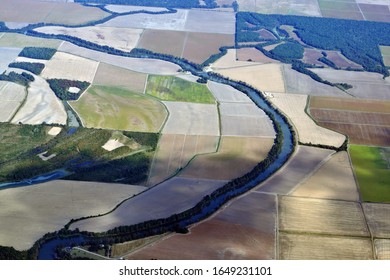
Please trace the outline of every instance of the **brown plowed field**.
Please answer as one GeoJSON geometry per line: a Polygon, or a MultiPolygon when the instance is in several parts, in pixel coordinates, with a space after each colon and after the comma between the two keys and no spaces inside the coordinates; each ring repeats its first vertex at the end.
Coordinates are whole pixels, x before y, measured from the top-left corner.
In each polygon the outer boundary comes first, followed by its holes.
{"type": "Polygon", "coordinates": [[[128,256],[127,259],[149,259],[153,258],[160,259],[230,259],[234,260],[241,259],[275,259],[275,229],[276,207],[275,196],[257,193],[252,193],[235,201],[230,204],[215,216],[190,228],[190,234],[184,235],[180,235],[176,234],[152,245],[144,248],[135,253],[128,256]]]}
{"type": "Polygon", "coordinates": [[[181,177],[198,178],[221,180],[230,180],[241,176],[251,171],[254,166],[265,158],[273,143],[273,138],[243,137],[222,137],[219,151],[214,154],[197,156],[180,174],[181,177]]]}
{"type": "Polygon", "coordinates": [[[176,56],[181,57],[184,47],[185,41],[187,34],[186,32],[166,30],[162,30],[146,29],[143,33],[139,42],[136,48],[142,48],[150,50],[154,52],[168,54],[176,56]]]}
{"type": "Polygon", "coordinates": [[[262,63],[278,63],[278,61],[270,58],[266,56],[260,51],[254,48],[240,48],[242,49],[237,49],[237,59],[240,61],[250,61],[262,63]]]}
{"type": "Polygon", "coordinates": [[[369,238],[343,237],[339,237],[321,236],[301,234],[280,233],[279,237],[280,255],[280,259],[291,260],[352,260],[350,259],[361,260],[373,259],[373,254],[371,242],[369,238]]]}
{"type": "Polygon", "coordinates": [[[361,144],[383,146],[390,146],[390,101],[363,100],[336,98],[312,97],[310,100],[310,114],[320,125],[347,135],[349,136],[350,143],[355,144],[361,144]]]}
{"type": "Polygon", "coordinates": [[[198,154],[211,153],[216,152],[218,137],[216,136],[198,136],[165,134],[161,136],[156,154],[151,169],[148,182],[148,186],[152,186],[160,182],[173,175],[179,169],[185,166],[191,158],[198,154]]]}

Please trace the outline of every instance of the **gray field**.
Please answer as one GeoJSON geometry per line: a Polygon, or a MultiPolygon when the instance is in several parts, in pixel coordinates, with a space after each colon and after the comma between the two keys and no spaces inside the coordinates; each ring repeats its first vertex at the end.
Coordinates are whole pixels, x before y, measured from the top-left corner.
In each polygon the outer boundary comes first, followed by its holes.
{"type": "Polygon", "coordinates": [[[296,186],[309,176],[323,164],[334,151],[311,147],[305,146],[298,146],[297,151],[293,154],[291,159],[274,175],[270,179],[259,185],[258,190],[265,192],[284,194],[288,194],[294,190],[296,186]]]}
{"type": "Polygon", "coordinates": [[[1,47],[0,50],[0,73],[3,73],[8,67],[9,63],[13,62],[16,58],[22,49],[20,48],[13,48],[1,47]]]}
{"type": "Polygon", "coordinates": [[[208,86],[209,90],[213,93],[214,97],[220,102],[231,102],[235,103],[242,102],[248,103],[246,102],[252,102],[248,96],[230,86],[223,84],[210,81],[208,81],[208,86]]]}
{"type": "Polygon", "coordinates": [[[114,208],[118,203],[127,198],[144,190],[145,187],[120,184],[55,180],[53,181],[36,185],[17,188],[6,189],[0,191],[0,202],[2,206],[2,210],[0,214],[1,223],[0,234],[1,245],[6,246],[13,246],[19,250],[29,249],[35,242],[46,233],[61,229],[70,219],[99,214],[104,213],[114,208]]]}
{"type": "Polygon", "coordinates": [[[224,102],[220,104],[220,112],[222,116],[230,116],[251,117],[266,117],[266,116],[265,112],[258,107],[252,102],[253,103],[226,103],[224,102]]]}
{"type": "Polygon", "coordinates": [[[107,215],[77,222],[71,225],[71,229],[79,228],[81,230],[85,230],[95,232],[99,232],[108,230],[118,226],[129,225],[138,223],[152,219],[164,218],[183,211],[192,207],[206,195],[221,187],[226,181],[207,180],[179,178],[175,177],[125,202],[113,212],[107,215]]]}
{"type": "Polygon", "coordinates": [[[275,132],[273,128],[272,124],[270,120],[267,116],[263,117],[251,117],[229,116],[221,116],[222,136],[242,136],[247,137],[245,136],[252,137],[271,137],[271,138],[275,137],[275,132]]]}
{"type": "Polygon", "coordinates": [[[174,134],[197,135],[212,135],[219,136],[219,125],[217,107],[213,104],[201,104],[182,102],[172,102],[164,101],[164,103],[168,109],[169,115],[167,122],[162,131],[163,134],[174,134]]]}
{"type": "Polygon", "coordinates": [[[377,259],[382,260],[390,260],[390,239],[376,239],[374,242],[376,254],[377,259]]]}
{"type": "Polygon", "coordinates": [[[175,75],[180,68],[180,67],[172,63],[160,60],[152,59],[134,58],[117,56],[91,50],[77,46],[67,42],[65,42],[60,46],[59,51],[69,53],[83,57],[102,62],[120,67],[137,72],[159,75],[175,75]]]}
{"type": "Polygon", "coordinates": [[[187,18],[184,28],[185,31],[196,32],[210,33],[225,34],[235,34],[235,14],[230,12],[209,11],[195,10],[189,10],[187,18]]]}
{"type": "Polygon", "coordinates": [[[390,204],[368,203],[364,203],[363,206],[364,212],[371,232],[374,237],[383,238],[390,238],[390,204]]]}
{"type": "Polygon", "coordinates": [[[0,101],[21,101],[25,98],[26,92],[25,87],[15,83],[3,81],[0,81],[0,101]]]}
{"type": "Polygon", "coordinates": [[[305,94],[316,96],[329,96],[346,97],[350,97],[349,95],[339,89],[335,87],[330,86],[317,82],[307,75],[303,74],[291,69],[291,65],[283,65],[282,69],[283,69],[286,88],[286,92],[292,93],[305,94]]]}

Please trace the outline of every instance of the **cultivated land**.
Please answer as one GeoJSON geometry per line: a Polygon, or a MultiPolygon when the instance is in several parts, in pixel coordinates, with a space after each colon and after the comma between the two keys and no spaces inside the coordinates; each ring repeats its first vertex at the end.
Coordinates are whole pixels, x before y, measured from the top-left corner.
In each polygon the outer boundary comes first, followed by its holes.
{"type": "Polygon", "coordinates": [[[383,79],[383,74],[364,72],[348,71],[344,70],[324,69],[312,69],[313,72],[317,74],[322,78],[331,82],[336,83],[346,83],[350,84],[354,87],[346,91],[356,97],[368,99],[373,99],[390,100],[390,79],[383,79]]]}
{"type": "Polygon", "coordinates": [[[46,233],[61,229],[70,219],[75,218],[103,213],[111,210],[120,202],[126,198],[143,191],[145,188],[141,186],[137,186],[118,184],[95,183],[57,180],[29,187],[6,189],[0,191],[0,199],[1,203],[4,207],[0,214],[2,222],[2,226],[0,230],[0,237],[3,246],[12,246],[19,250],[25,250],[30,248],[34,243],[38,239],[46,233]]]}
{"type": "Polygon", "coordinates": [[[317,0],[307,0],[303,1],[297,0],[289,0],[281,2],[277,1],[267,0],[238,0],[240,11],[252,11],[260,13],[275,14],[290,14],[299,15],[318,16],[322,16],[318,7],[317,0]]]}
{"type": "Polygon", "coordinates": [[[382,238],[390,238],[390,222],[389,218],[390,208],[390,204],[363,203],[364,212],[366,216],[367,222],[373,237],[382,238]]]}
{"type": "MultiPolygon", "coordinates": [[[[27,90],[28,91],[27,98],[23,106],[19,109],[17,113],[12,120],[12,123],[19,124],[17,123],[32,124],[40,124],[44,123],[51,124],[66,124],[67,119],[67,115],[64,106],[51,89],[48,83],[44,79],[39,76],[33,75],[35,79],[30,85],[27,90]]],[[[17,71],[17,69],[12,71],[17,71]]]]}
{"type": "Polygon", "coordinates": [[[307,103],[307,95],[289,94],[280,94],[274,93],[269,99],[273,104],[287,115],[292,122],[297,132],[299,140],[304,143],[321,144],[330,146],[339,147],[345,142],[345,136],[325,128],[319,126],[306,114],[305,110],[307,103]]]}
{"type": "Polygon", "coordinates": [[[240,102],[246,103],[250,103],[252,102],[250,98],[248,96],[241,92],[230,86],[210,81],[208,81],[207,85],[210,90],[211,91],[218,102],[225,102],[242,103],[240,102]]]}
{"type": "Polygon", "coordinates": [[[236,58],[240,61],[251,61],[261,63],[263,64],[268,63],[276,63],[279,61],[270,58],[266,56],[260,51],[255,48],[243,48],[236,50],[236,58]]]}
{"type": "Polygon", "coordinates": [[[179,176],[189,178],[201,178],[219,180],[230,180],[244,175],[253,169],[254,166],[260,162],[266,157],[274,142],[272,138],[242,137],[222,137],[219,149],[217,153],[206,155],[199,155],[191,161],[189,165],[184,170],[180,172],[179,176]]]}
{"type": "Polygon", "coordinates": [[[259,65],[244,67],[238,67],[229,69],[217,70],[216,72],[235,80],[243,81],[263,91],[281,92],[285,92],[285,88],[284,83],[282,70],[280,64],[275,64],[271,63],[269,64],[259,65]],[[260,80],[259,77],[263,77],[260,80]]]}
{"type": "Polygon", "coordinates": [[[179,213],[193,206],[205,196],[224,185],[226,181],[205,180],[199,179],[173,178],[131,199],[126,201],[122,204],[113,212],[104,216],[80,221],[75,223],[70,226],[71,229],[79,228],[80,230],[84,230],[96,232],[106,231],[118,226],[136,224],[148,220],[168,217],[175,213],[179,213]]]}
{"type": "Polygon", "coordinates": [[[376,239],[374,243],[375,245],[375,250],[377,258],[377,259],[382,260],[390,260],[390,240],[388,239],[376,239]]]}
{"type": "Polygon", "coordinates": [[[131,51],[138,43],[140,37],[143,31],[142,29],[119,28],[105,27],[89,27],[71,28],[56,26],[48,26],[35,29],[35,31],[40,32],[45,34],[66,35],[79,38],[96,44],[104,46],[108,46],[124,51],[131,51]]]}
{"type": "Polygon", "coordinates": [[[18,56],[18,55],[22,49],[20,48],[15,48],[1,47],[0,50],[0,73],[2,73],[8,68],[8,64],[14,61],[18,56]]]}
{"type": "Polygon", "coordinates": [[[343,236],[330,236],[312,235],[289,233],[279,233],[279,259],[290,260],[352,260],[350,259],[361,260],[373,259],[373,254],[371,240],[368,238],[363,238],[343,236]]]}
{"type": "Polygon", "coordinates": [[[279,230],[294,233],[308,233],[355,236],[369,237],[369,232],[367,227],[362,209],[359,203],[342,201],[306,198],[291,197],[287,196],[283,196],[279,198],[279,230]]]}
{"type": "Polygon", "coordinates": [[[0,33],[0,46],[3,47],[15,47],[22,48],[27,46],[36,47],[43,47],[56,48],[56,49],[60,46],[62,42],[58,40],[50,39],[45,39],[36,37],[32,37],[20,34],[12,33],[0,33]]]}
{"type": "Polygon", "coordinates": [[[261,259],[276,259],[275,246],[276,206],[275,196],[271,195],[256,193],[251,193],[231,203],[213,217],[190,228],[190,234],[184,235],[175,234],[129,255],[126,259],[148,259],[152,258],[161,259],[261,259]]]}
{"type": "Polygon", "coordinates": [[[49,79],[65,79],[92,82],[98,67],[98,62],[81,57],[62,52],[56,52],[54,56],[48,61],[44,70],[42,73],[42,77],[49,79]]]}
{"type": "Polygon", "coordinates": [[[86,127],[104,128],[108,129],[123,130],[146,132],[157,132],[161,129],[168,114],[167,110],[161,102],[145,95],[138,94],[121,87],[105,86],[91,86],[81,97],[78,101],[69,102],[78,114],[86,127]]]}
{"type": "Polygon", "coordinates": [[[246,61],[238,61],[237,58],[237,52],[240,50],[232,49],[228,49],[226,54],[220,58],[215,62],[211,64],[211,68],[218,71],[219,70],[232,68],[258,65],[259,63],[250,62],[246,61]]]}
{"type": "Polygon", "coordinates": [[[314,172],[328,160],[330,156],[334,151],[304,146],[298,146],[297,150],[290,160],[272,177],[261,184],[256,188],[260,191],[270,193],[285,194],[289,194],[304,180],[314,172]]]}
{"type": "Polygon", "coordinates": [[[106,5],[105,8],[109,10],[114,12],[121,13],[135,11],[150,11],[154,12],[165,11],[168,9],[164,8],[156,7],[138,6],[119,5],[114,4],[116,5],[106,5]]]}
{"type": "Polygon", "coordinates": [[[377,147],[360,146],[350,145],[350,152],[352,161],[362,197],[362,200],[370,202],[390,202],[390,191],[388,184],[390,181],[390,170],[387,161],[382,157],[381,148],[377,147]]]}
{"type": "Polygon", "coordinates": [[[0,12],[0,21],[38,23],[43,21],[46,23],[75,25],[86,23],[103,18],[109,15],[109,14],[95,7],[85,7],[79,4],[72,3],[40,1],[18,0],[2,0],[2,8],[0,12]]]}
{"type": "Polygon", "coordinates": [[[380,48],[385,66],[390,66],[390,46],[380,46],[380,48]]]}
{"type": "Polygon", "coordinates": [[[104,63],[100,63],[96,72],[93,82],[94,85],[103,85],[110,86],[123,87],[131,91],[142,93],[144,92],[145,87],[147,79],[147,74],[132,71],[119,67],[111,65],[104,63]]]}
{"type": "Polygon", "coordinates": [[[145,93],[153,96],[161,100],[168,101],[173,101],[190,102],[197,103],[214,104],[215,100],[212,94],[208,89],[206,85],[192,82],[177,77],[169,76],[159,76],[149,75],[145,93]]]}
{"type": "Polygon", "coordinates": [[[219,120],[217,106],[213,104],[204,104],[181,102],[163,101],[169,112],[169,117],[162,131],[163,134],[173,134],[196,135],[204,135],[219,136],[219,120]]]}
{"type": "Polygon", "coordinates": [[[170,177],[182,168],[186,166],[191,159],[196,155],[212,153],[216,152],[219,139],[217,136],[187,135],[163,134],[159,141],[157,150],[152,165],[147,185],[152,186],[170,177]]]}
{"type": "Polygon", "coordinates": [[[23,86],[10,82],[0,81],[0,122],[6,122],[10,121],[13,116],[22,103],[26,96],[26,90],[23,86]]]}
{"type": "Polygon", "coordinates": [[[134,71],[143,73],[159,75],[173,75],[177,74],[177,71],[181,68],[175,64],[165,61],[153,59],[132,58],[128,57],[122,57],[99,52],[76,46],[68,42],[64,42],[59,49],[60,51],[68,53],[87,58],[93,60],[102,62],[134,71]]]}
{"type": "Polygon", "coordinates": [[[290,65],[283,65],[283,74],[285,81],[286,88],[286,92],[290,93],[307,94],[313,96],[324,96],[345,97],[349,97],[351,96],[336,87],[334,87],[317,82],[310,77],[304,74],[298,72],[292,69],[290,65]]]}
{"type": "Polygon", "coordinates": [[[344,151],[342,151],[335,154],[309,178],[300,184],[296,190],[291,193],[292,196],[306,197],[328,199],[334,199],[355,201],[359,201],[359,194],[353,172],[348,153],[344,151]]]}

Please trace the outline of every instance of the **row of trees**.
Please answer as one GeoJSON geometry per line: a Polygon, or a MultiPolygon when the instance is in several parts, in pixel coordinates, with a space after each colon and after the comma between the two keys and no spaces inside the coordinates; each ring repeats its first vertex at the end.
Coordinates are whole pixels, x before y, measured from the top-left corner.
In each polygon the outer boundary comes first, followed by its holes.
{"type": "Polygon", "coordinates": [[[26,87],[30,84],[29,83],[34,81],[35,80],[33,76],[25,72],[23,72],[20,74],[13,71],[12,71],[7,74],[6,73],[0,74],[0,80],[5,81],[13,82],[21,85],[26,87]]]}
{"type": "Polygon", "coordinates": [[[44,69],[45,65],[41,63],[19,62],[13,62],[8,65],[8,67],[17,68],[29,71],[30,72],[37,75],[41,74],[42,70],[44,69]]]}

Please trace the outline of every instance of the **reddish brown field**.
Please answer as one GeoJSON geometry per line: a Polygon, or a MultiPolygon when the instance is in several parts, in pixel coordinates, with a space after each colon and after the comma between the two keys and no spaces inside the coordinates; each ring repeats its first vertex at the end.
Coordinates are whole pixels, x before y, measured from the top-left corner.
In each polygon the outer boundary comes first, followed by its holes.
{"type": "Polygon", "coordinates": [[[242,49],[237,49],[237,59],[240,61],[252,61],[262,63],[278,63],[278,61],[272,59],[266,56],[260,51],[254,48],[240,48],[242,49]]]}
{"type": "Polygon", "coordinates": [[[228,34],[219,34],[201,33],[189,32],[187,40],[182,57],[197,63],[201,63],[214,54],[219,53],[219,48],[223,46],[234,46],[234,35],[228,34]],[[203,43],[207,41],[207,44],[203,43]]]}
{"type": "Polygon", "coordinates": [[[213,217],[190,228],[190,233],[185,235],[176,234],[171,236],[128,256],[127,259],[209,259],[275,259],[275,231],[276,207],[275,196],[257,193],[251,193],[233,202],[213,217]]]}
{"type": "Polygon", "coordinates": [[[383,5],[369,4],[359,3],[359,6],[367,21],[368,20],[390,22],[390,10],[387,5],[383,5]]]}
{"type": "Polygon", "coordinates": [[[310,113],[320,125],[347,135],[349,136],[350,143],[355,144],[359,144],[383,146],[390,146],[390,113],[390,102],[385,101],[362,100],[335,98],[313,97],[310,100],[310,113]]]}
{"type": "Polygon", "coordinates": [[[348,11],[329,10],[321,10],[322,14],[323,17],[334,18],[346,19],[359,20],[365,20],[360,12],[348,11]]]}
{"type": "Polygon", "coordinates": [[[320,51],[316,49],[311,49],[305,48],[304,53],[303,61],[306,63],[311,64],[324,66],[325,64],[319,61],[318,62],[318,58],[322,57],[321,51],[320,51]]]}
{"type": "Polygon", "coordinates": [[[275,34],[274,36],[272,33],[265,29],[261,29],[258,33],[259,33],[260,38],[266,40],[276,40],[275,34]]]}
{"type": "Polygon", "coordinates": [[[338,51],[327,51],[327,58],[336,64],[337,67],[344,68],[350,67],[353,68],[361,68],[363,67],[349,60],[345,57],[338,51]]]}
{"type": "Polygon", "coordinates": [[[139,42],[137,46],[138,48],[142,48],[150,50],[154,52],[168,54],[176,56],[181,57],[184,46],[187,33],[178,31],[161,30],[147,29],[143,33],[139,42]]]}

